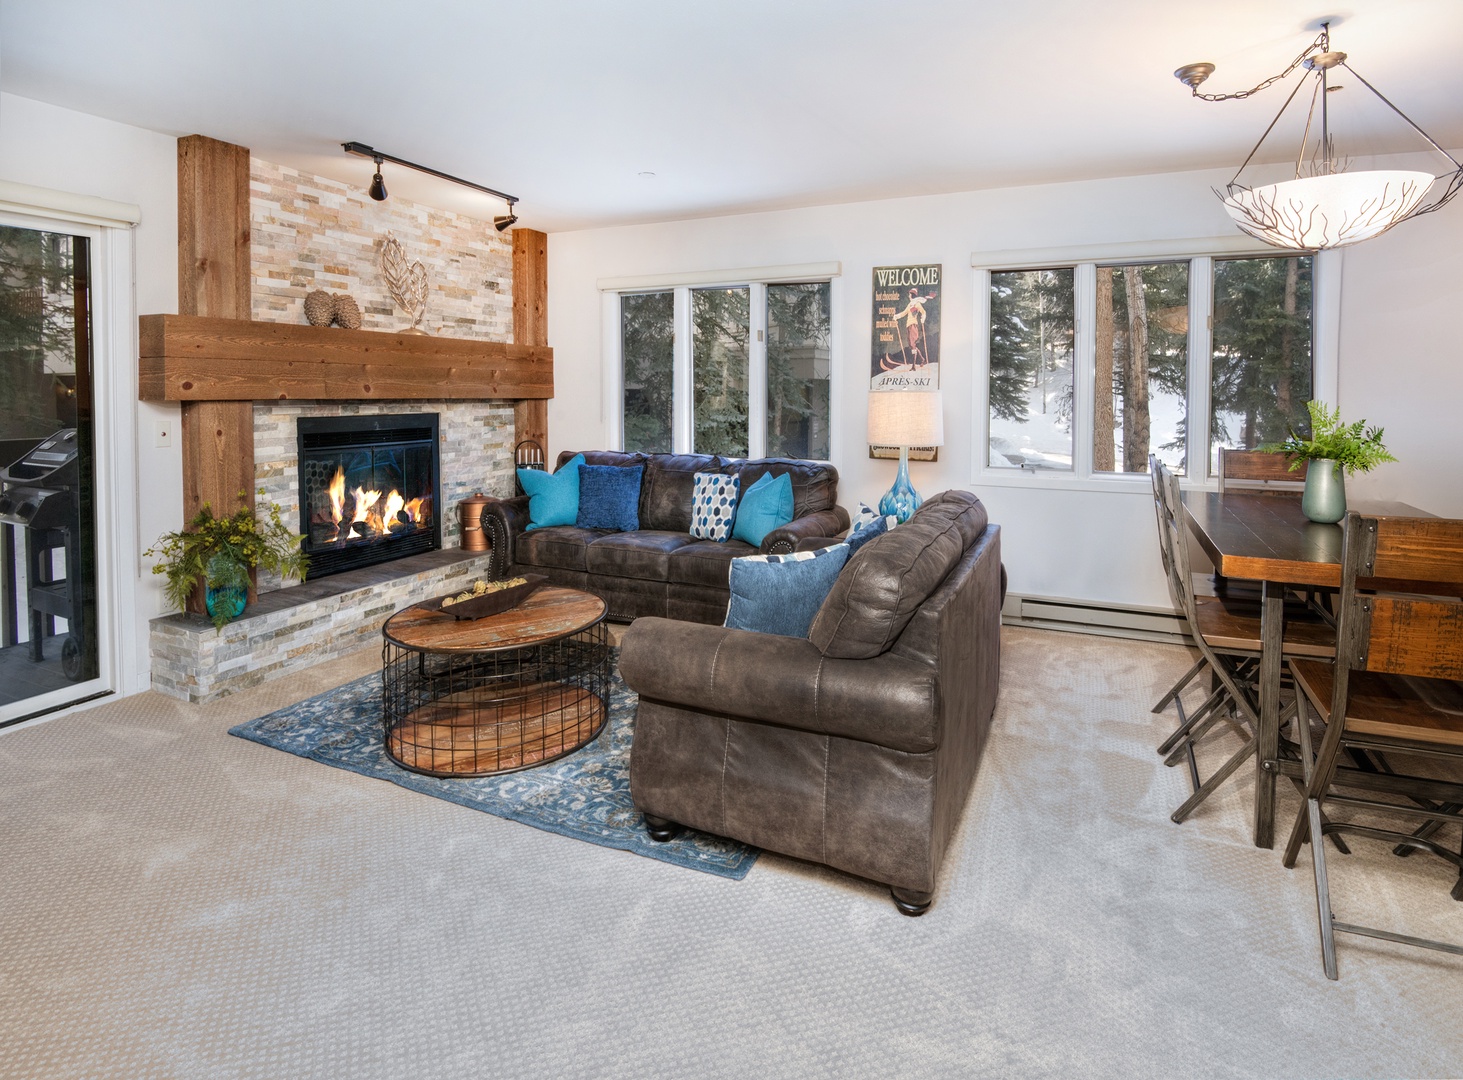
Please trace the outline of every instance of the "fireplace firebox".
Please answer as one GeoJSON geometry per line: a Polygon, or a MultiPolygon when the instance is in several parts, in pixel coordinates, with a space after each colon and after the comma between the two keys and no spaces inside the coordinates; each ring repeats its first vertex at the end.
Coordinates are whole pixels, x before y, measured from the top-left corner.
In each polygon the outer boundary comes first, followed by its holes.
{"type": "Polygon", "coordinates": [[[440,548],[442,531],[439,507],[439,421],[436,413],[297,418],[301,526],[312,579],[440,548]]]}

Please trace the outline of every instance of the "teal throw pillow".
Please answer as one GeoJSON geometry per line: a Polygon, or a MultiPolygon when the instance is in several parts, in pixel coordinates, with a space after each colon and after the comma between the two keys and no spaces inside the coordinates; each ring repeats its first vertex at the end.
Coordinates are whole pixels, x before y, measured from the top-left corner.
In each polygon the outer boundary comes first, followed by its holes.
{"type": "Polygon", "coordinates": [[[806,638],[812,622],[850,554],[846,543],[816,550],[780,555],[758,555],[731,559],[729,572],[730,598],[725,626],[764,633],[806,638]]]}
{"type": "Polygon", "coordinates": [[[584,454],[577,454],[553,474],[540,470],[521,468],[517,470],[518,479],[529,498],[529,530],[550,526],[576,524],[579,505],[579,467],[584,464],[584,454]]]}
{"type": "Polygon", "coordinates": [[[793,496],[790,476],[785,473],[775,476],[767,472],[742,494],[737,510],[732,534],[734,538],[759,547],[768,533],[793,521],[793,496]]]}

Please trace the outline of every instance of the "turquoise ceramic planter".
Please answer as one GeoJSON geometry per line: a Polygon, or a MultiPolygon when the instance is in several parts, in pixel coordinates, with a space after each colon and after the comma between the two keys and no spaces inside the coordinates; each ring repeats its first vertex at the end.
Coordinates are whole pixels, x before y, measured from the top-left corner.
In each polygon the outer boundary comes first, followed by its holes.
{"type": "Polygon", "coordinates": [[[1312,459],[1309,464],[1302,502],[1303,513],[1311,521],[1322,523],[1338,523],[1346,514],[1346,503],[1343,469],[1332,459],[1312,459]]]}
{"type": "Polygon", "coordinates": [[[221,616],[226,621],[231,621],[243,613],[247,600],[247,589],[240,587],[215,588],[211,586],[206,586],[205,597],[205,604],[208,615],[215,620],[221,616]]]}

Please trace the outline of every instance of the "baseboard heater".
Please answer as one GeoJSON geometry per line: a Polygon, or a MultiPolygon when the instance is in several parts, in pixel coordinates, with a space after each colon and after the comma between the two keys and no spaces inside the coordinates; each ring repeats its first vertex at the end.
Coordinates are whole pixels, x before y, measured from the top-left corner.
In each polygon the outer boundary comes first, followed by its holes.
{"type": "Polygon", "coordinates": [[[1026,596],[1008,593],[1002,612],[1002,624],[1182,644],[1189,642],[1187,622],[1174,611],[1158,608],[1116,606],[1102,602],[1053,597],[1026,596]]]}

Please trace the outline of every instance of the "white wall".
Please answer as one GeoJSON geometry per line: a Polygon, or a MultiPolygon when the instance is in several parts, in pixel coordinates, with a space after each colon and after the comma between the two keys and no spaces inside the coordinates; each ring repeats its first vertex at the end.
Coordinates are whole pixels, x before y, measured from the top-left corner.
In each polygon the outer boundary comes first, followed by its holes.
{"type": "MultiPolygon", "coordinates": [[[[177,313],[176,138],[8,94],[0,94],[0,179],[135,204],[141,208],[141,220],[134,233],[136,314],[177,313]]],[[[153,419],[172,418],[175,444],[180,408],[137,402],[129,419],[137,432],[139,489],[137,499],[137,551],[144,550],[164,531],[179,528],[182,511],[182,467],[180,450],[154,448],[153,419]]],[[[161,583],[140,560],[133,570],[138,579],[136,610],[121,613],[120,631],[128,643],[133,670],[123,676],[134,688],[148,686],[148,621],[161,611],[161,583]]]]}
{"type": "MultiPolygon", "coordinates": [[[[557,395],[549,405],[550,450],[594,448],[605,443],[599,278],[839,260],[843,276],[835,285],[834,463],[840,471],[840,503],[874,502],[893,480],[894,463],[867,459],[865,432],[871,320],[871,273],[873,266],[941,262],[944,266],[941,366],[946,405],[946,442],[936,463],[911,463],[912,481],[926,495],[948,488],[974,489],[1003,528],[1003,551],[1013,593],[1171,607],[1156,553],[1151,501],[1144,492],[1062,491],[972,484],[975,428],[971,422],[974,276],[971,253],[1228,235],[1234,228],[1210,188],[1228,180],[1228,173],[1184,173],[860,203],[751,215],[552,234],[549,240],[549,341],[555,351],[557,395]]],[[[1463,263],[1463,207],[1451,207],[1344,253],[1339,406],[1348,420],[1363,416],[1387,427],[1388,442],[1401,461],[1353,481],[1356,494],[1400,499],[1437,513],[1463,516],[1458,401],[1463,399],[1463,366],[1453,329],[1463,263]]]]}

